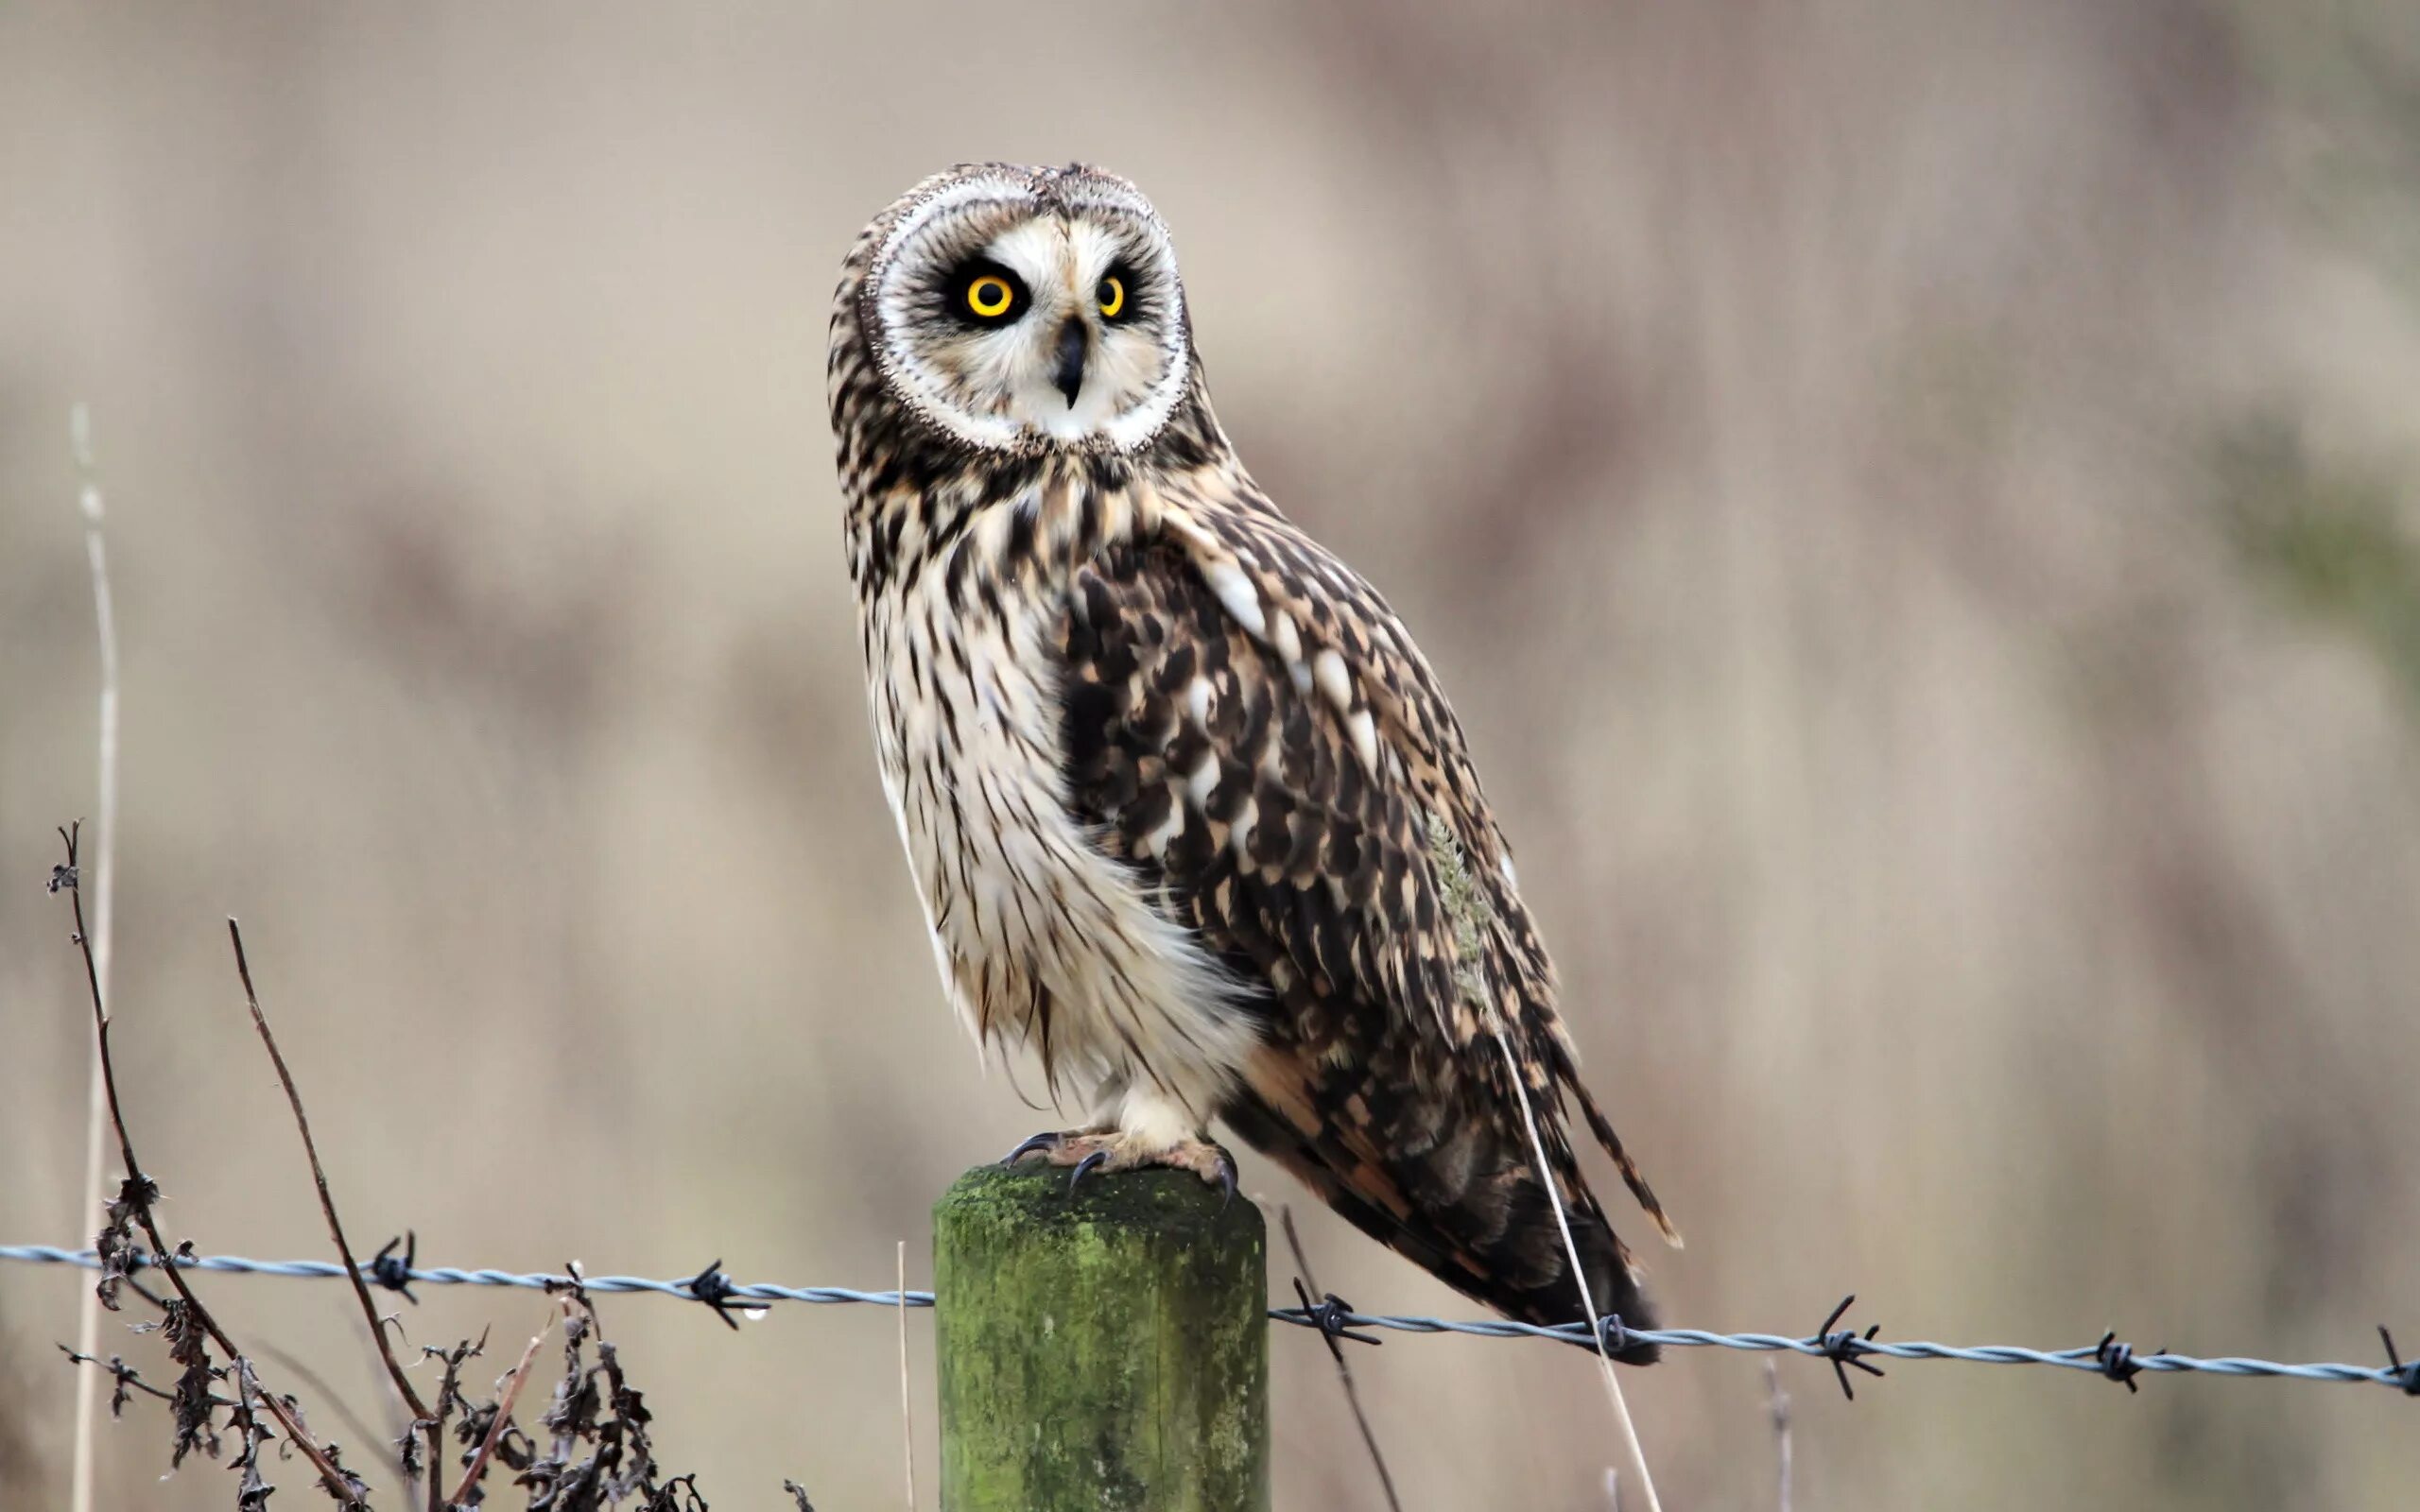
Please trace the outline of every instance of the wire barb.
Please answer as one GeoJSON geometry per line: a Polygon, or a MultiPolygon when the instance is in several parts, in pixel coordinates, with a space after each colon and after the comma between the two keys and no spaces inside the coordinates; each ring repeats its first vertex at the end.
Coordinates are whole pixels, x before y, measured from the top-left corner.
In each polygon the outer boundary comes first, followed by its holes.
{"type": "Polygon", "coordinates": [[[368,1265],[362,1268],[364,1280],[401,1295],[406,1301],[417,1307],[419,1300],[408,1288],[414,1280],[412,1269],[416,1263],[416,1231],[407,1229],[404,1236],[389,1239],[375,1254],[368,1265]]]}
{"type": "Polygon", "coordinates": [[[1857,1298],[1855,1294],[1849,1294],[1836,1306],[1810,1341],[1811,1352],[1830,1362],[1845,1399],[1854,1402],[1854,1391],[1845,1370],[1852,1366],[1876,1378],[1885,1376],[1881,1369],[1860,1356],[1878,1351],[1870,1345],[1878,1330],[1878,1324],[1869,1326],[1861,1336],[1851,1329],[1833,1330],[1857,1298]]]}
{"type": "Polygon", "coordinates": [[[1626,1326],[1618,1314],[1609,1314],[1599,1321],[1595,1336],[1596,1345],[1602,1353],[1612,1356],[1619,1356],[1630,1349],[1634,1342],[1633,1332],[1626,1326]]]}
{"type": "MultiPolygon", "coordinates": [[[[2118,1340],[2114,1330],[2104,1333],[2093,1351],[2093,1357],[2102,1374],[2108,1379],[2125,1385],[2131,1395],[2139,1393],[2136,1378],[2147,1366],[2136,1357],[2131,1345],[2118,1340]]],[[[2152,1352],[2153,1357],[2164,1356],[2166,1351],[2164,1345],[2152,1352]]]]}
{"type": "Polygon", "coordinates": [[[721,1262],[718,1258],[683,1284],[690,1295],[712,1310],[727,1328],[737,1331],[740,1325],[731,1311],[735,1305],[745,1309],[745,1298],[737,1298],[735,1283],[720,1269],[721,1262]]]}
{"type": "Polygon", "coordinates": [[[1333,1357],[1341,1365],[1343,1356],[1338,1341],[1346,1340],[1376,1347],[1384,1341],[1350,1330],[1353,1314],[1351,1304],[1331,1292],[1317,1303],[1313,1303],[1305,1282],[1298,1276],[1292,1283],[1306,1322],[1321,1332],[1333,1357]]]}
{"type": "Polygon", "coordinates": [[[2388,1376],[2395,1379],[2405,1396],[2420,1398],[2420,1356],[2408,1363],[2399,1358],[2391,1332],[2385,1325],[2379,1325],[2377,1331],[2389,1360],[2388,1376]]]}

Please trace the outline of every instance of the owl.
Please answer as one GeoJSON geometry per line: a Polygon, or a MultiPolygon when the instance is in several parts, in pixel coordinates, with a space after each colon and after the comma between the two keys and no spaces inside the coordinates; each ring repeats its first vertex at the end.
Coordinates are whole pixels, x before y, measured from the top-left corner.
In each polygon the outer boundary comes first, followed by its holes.
{"type": "Polygon", "coordinates": [[[1566,1121],[1574,1108],[1662,1233],[1678,1237],[1579,1074],[1549,964],[1449,705],[1409,633],[1375,590],[1279,511],[1253,481],[1213,413],[1168,231],[1135,185],[1096,168],[962,165],[920,183],[872,221],[844,262],[830,325],[828,391],[878,766],[922,902],[944,992],[979,1047],[1029,1048],[1052,1094],[1086,1110],[1080,1127],[1038,1135],[1011,1154],[1087,1171],[1175,1166],[1234,1190],[1234,1167],[1208,1133],[1214,1120],[1285,1167],[1354,1224],[1468,1296],[1514,1318],[1554,1324],[1609,1313],[1650,1326],[1632,1259],[1580,1170],[1566,1121]]]}

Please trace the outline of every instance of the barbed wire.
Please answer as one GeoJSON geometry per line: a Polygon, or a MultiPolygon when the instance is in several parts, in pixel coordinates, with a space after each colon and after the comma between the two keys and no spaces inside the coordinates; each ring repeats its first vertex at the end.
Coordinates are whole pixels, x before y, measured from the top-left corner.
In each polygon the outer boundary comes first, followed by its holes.
{"type": "MultiPolygon", "coordinates": [[[[789,1301],[821,1304],[858,1303],[890,1307],[903,1306],[900,1294],[837,1287],[787,1287],[765,1283],[739,1284],[721,1278],[717,1266],[695,1277],[670,1280],[621,1276],[582,1276],[581,1282],[590,1293],[653,1293],[700,1301],[701,1290],[735,1303],[789,1301]]],[[[567,1284],[572,1278],[562,1274],[518,1273],[488,1268],[383,1266],[375,1261],[359,1268],[368,1283],[399,1292],[410,1283],[539,1289],[567,1284]]],[[[182,1256],[177,1261],[182,1269],[288,1278],[341,1279],[347,1268],[337,1263],[318,1260],[267,1261],[235,1256],[182,1256]]],[[[50,1246],[0,1246],[0,1259],[98,1269],[97,1254],[92,1249],[71,1250],[50,1246]]],[[[934,1306],[932,1293],[907,1292],[904,1306],[922,1308],[934,1306]]],[[[146,1256],[145,1265],[157,1266],[158,1256],[146,1256]]]]}
{"type": "MultiPolygon", "coordinates": [[[[1592,1346],[1600,1332],[1613,1351],[1636,1344],[1797,1354],[1831,1363],[1847,1392],[1846,1366],[1880,1376],[1871,1359],[2045,1366],[2100,1375],[2135,1388],[2138,1375],[2189,1374],[2377,1384],[2420,1399],[2420,1359],[2402,1361],[2386,1328],[2378,1330],[2389,1359],[2383,1368],[2338,1363],[2284,1363],[2237,1356],[2204,1358],[2164,1351],[2138,1353],[2110,1333],[2092,1346],[2051,1350],[2007,1345],[1954,1346],[1927,1341],[1891,1341],[1835,1326],[1855,1297],[1845,1299],[1812,1335],[1799,1336],[1679,1328],[1637,1329],[1609,1315],[1594,1332],[1583,1324],[1540,1325],[1498,1319],[1472,1320],[1358,1313],[1332,1294],[1317,1305],[1268,1309],[1270,1320],[1313,1330],[1332,1339],[1376,1344],[1347,1330],[1547,1340],[1592,1346]]],[[[648,1293],[704,1302],[729,1322],[728,1309],[779,1301],[923,1308],[935,1306],[933,1293],[735,1282],[721,1273],[718,1261],[695,1276],[677,1280],[583,1275],[580,1280],[590,1293],[648,1293]]],[[[567,1275],[416,1265],[395,1252],[400,1240],[359,1269],[364,1281],[406,1296],[413,1283],[542,1289],[569,1282],[567,1275]]],[[[182,1269],[285,1278],[340,1279],[348,1272],[337,1263],[318,1260],[267,1261],[229,1255],[182,1255],[174,1262],[182,1269]]],[[[0,1260],[99,1268],[95,1251],[38,1245],[0,1246],[0,1260]]]]}

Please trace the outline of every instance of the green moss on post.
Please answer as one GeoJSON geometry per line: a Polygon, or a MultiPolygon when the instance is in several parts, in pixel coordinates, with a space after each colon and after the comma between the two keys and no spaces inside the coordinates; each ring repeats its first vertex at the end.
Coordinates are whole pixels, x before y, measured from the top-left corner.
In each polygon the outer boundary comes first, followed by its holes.
{"type": "Polygon", "coordinates": [[[1070,1195],[1066,1170],[1030,1163],[1017,1168],[979,1167],[959,1179],[934,1209],[942,1512],[1266,1512],[1270,1505],[1264,1226],[1255,1205],[1240,1198],[1222,1207],[1220,1194],[1190,1174],[1163,1171],[1090,1177],[1070,1195]]]}

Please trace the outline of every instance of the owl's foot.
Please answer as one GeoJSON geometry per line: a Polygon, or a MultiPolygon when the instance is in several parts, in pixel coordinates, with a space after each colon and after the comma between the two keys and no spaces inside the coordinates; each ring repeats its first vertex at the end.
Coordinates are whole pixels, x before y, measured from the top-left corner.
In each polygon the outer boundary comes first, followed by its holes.
{"type": "Polygon", "coordinates": [[[1236,1191],[1236,1171],[1226,1150],[1210,1141],[1188,1138],[1167,1146],[1155,1146],[1118,1130],[1047,1132],[1029,1137],[1001,1161],[1006,1166],[1036,1155],[1051,1165],[1072,1167],[1069,1191],[1094,1171],[1116,1172],[1158,1167],[1188,1171],[1209,1183],[1219,1187],[1226,1200],[1232,1200],[1236,1191]]]}

